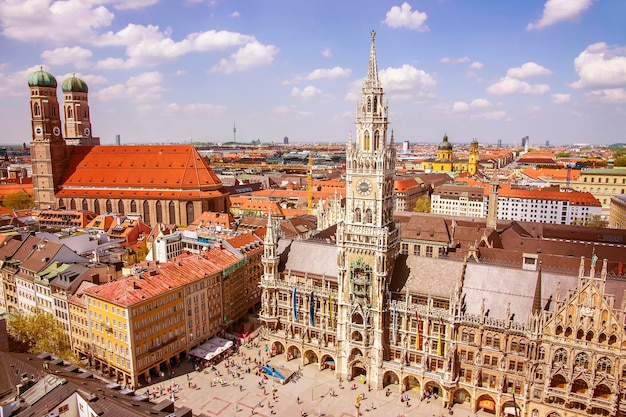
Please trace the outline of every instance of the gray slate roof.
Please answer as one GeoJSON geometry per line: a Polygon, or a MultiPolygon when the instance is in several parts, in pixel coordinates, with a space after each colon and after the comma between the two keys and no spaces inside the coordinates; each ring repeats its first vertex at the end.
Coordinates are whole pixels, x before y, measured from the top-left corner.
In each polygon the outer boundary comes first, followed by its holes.
{"type": "Polygon", "coordinates": [[[286,273],[290,270],[293,272],[313,274],[313,275],[324,276],[328,279],[332,279],[336,280],[338,276],[336,258],[337,260],[337,248],[334,243],[330,244],[318,241],[301,241],[282,239],[278,243],[278,251],[280,258],[279,270],[286,273]]]}

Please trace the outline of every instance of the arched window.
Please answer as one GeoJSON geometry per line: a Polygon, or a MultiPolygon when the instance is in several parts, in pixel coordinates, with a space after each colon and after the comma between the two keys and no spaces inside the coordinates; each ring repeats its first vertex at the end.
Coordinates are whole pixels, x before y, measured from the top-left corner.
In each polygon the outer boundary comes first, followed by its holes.
{"type": "Polygon", "coordinates": [[[526,352],[526,341],[522,340],[520,340],[518,350],[519,353],[525,354],[526,352]]]}
{"type": "Polygon", "coordinates": [[[120,199],[118,202],[118,213],[123,214],[125,213],[124,203],[123,200],[120,199]]]}
{"type": "Polygon", "coordinates": [[[493,338],[491,334],[487,334],[485,338],[485,342],[484,345],[487,346],[491,347],[493,344],[493,338]]]}
{"type": "Polygon", "coordinates": [[[161,201],[157,201],[156,204],[156,220],[158,223],[162,223],[163,222],[162,205],[161,201]]]}
{"type": "Polygon", "coordinates": [[[186,222],[187,225],[192,224],[195,219],[194,208],[194,206],[193,202],[189,201],[186,205],[186,213],[187,217],[186,222]]]}
{"type": "Polygon", "coordinates": [[[72,107],[68,107],[67,110],[67,117],[71,119],[71,118],[75,117],[73,115],[73,111],[72,107]]]}
{"type": "Polygon", "coordinates": [[[368,113],[372,111],[372,103],[371,98],[368,97],[367,102],[367,111],[368,113]]]}
{"type": "Polygon", "coordinates": [[[589,363],[589,358],[587,354],[583,352],[581,352],[576,356],[575,361],[575,367],[581,367],[587,369],[588,369],[589,363]]]}
{"type": "Polygon", "coordinates": [[[577,331],[576,338],[580,340],[581,339],[584,337],[584,331],[581,329],[580,329],[577,331]]]}
{"type": "Polygon", "coordinates": [[[371,209],[368,208],[365,213],[365,222],[363,223],[371,224],[372,222],[372,213],[371,209]]]}
{"type": "Polygon", "coordinates": [[[377,97],[374,98],[373,107],[373,113],[376,114],[377,114],[378,110],[378,101],[377,97]]]}
{"type": "Polygon", "coordinates": [[[364,134],[363,141],[364,139],[363,148],[364,150],[369,151],[370,149],[371,144],[370,143],[370,134],[367,130],[364,134]]]}
{"type": "Polygon", "coordinates": [[[99,215],[100,213],[100,205],[98,200],[96,198],[93,203],[94,205],[94,211],[96,215],[99,215]]]}
{"type": "Polygon", "coordinates": [[[606,357],[603,357],[598,360],[596,370],[598,372],[604,372],[610,374],[612,368],[612,364],[610,359],[606,357]]]}
{"type": "Polygon", "coordinates": [[[538,350],[538,360],[540,361],[544,361],[545,359],[545,349],[544,347],[540,347],[538,350]]]}
{"type": "Polygon", "coordinates": [[[64,201],[63,199],[59,199],[59,203],[58,204],[60,208],[64,208],[64,201]]]}
{"type": "Polygon", "coordinates": [[[475,342],[475,332],[474,330],[470,330],[469,337],[469,342],[470,344],[474,344],[475,342]]]}
{"type": "Polygon", "coordinates": [[[361,212],[359,208],[356,208],[354,212],[354,221],[357,222],[361,222],[361,212]]]}
{"type": "Polygon", "coordinates": [[[567,354],[566,350],[561,348],[556,351],[554,357],[553,362],[558,363],[566,363],[567,361],[567,354]]]}
{"type": "Polygon", "coordinates": [[[135,200],[131,200],[130,209],[131,213],[136,213],[137,211],[137,205],[135,200]]]}
{"type": "Polygon", "coordinates": [[[87,199],[83,199],[82,202],[82,210],[88,210],[88,204],[87,199]]]}
{"type": "Polygon", "coordinates": [[[76,203],[75,199],[72,198],[70,201],[70,209],[72,210],[76,210],[76,203]]]}
{"type": "Polygon", "coordinates": [[[380,141],[380,133],[377,129],[374,133],[374,150],[376,150],[380,149],[381,146],[380,141]]]}
{"type": "Polygon", "coordinates": [[[148,224],[150,224],[150,210],[148,201],[144,201],[143,204],[143,221],[148,224]]]}
{"type": "Polygon", "coordinates": [[[463,329],[461,335],[462,333],[462,338],[460,339],[464,342],[469,342],[469,331],[467,329],[463,329]]]}
{"type": "Polygon", "coordinates": [[[587,332],[586,337],[585,336],[586,341],[592,341],[594,336],[594,333],[592,331],[588,331],[590,332],[587,332]]]}
{"type": "Polygon", "coordinates": [[[110,199],[107,199],[105,203],[106,212],[108,213],[112,213],[113,212],[112,207],[112,203],[110,199]]]}
{"type": "Polygon", "coordinates": [[[41,112],[40,107],[38,103],[35,103],[34,106],[33,112],[35,116],[40,116],[41,114],[41,112]]]}
{"type": "Polygon", "coordinates": [[[176,224],[176,216],[175,205],[173,201],[170,201],[169,206],[168,204],[169,218],[169,222],[172,224],[176,224]]]}

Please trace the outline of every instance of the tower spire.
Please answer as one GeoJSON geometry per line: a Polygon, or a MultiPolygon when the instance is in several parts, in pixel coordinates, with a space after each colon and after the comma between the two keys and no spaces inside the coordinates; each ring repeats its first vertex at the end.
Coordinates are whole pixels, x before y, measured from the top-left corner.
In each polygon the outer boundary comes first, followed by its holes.
{"type": "Polygon", "coordinates": [[[375,37],[376,33],[373,29],[371,32],[371,45],[367,78],[365,82],[366,86],[371,87],[380,87],[380,82],[378,76],[378,72],[376,55],[375,44],[375,37]]]}

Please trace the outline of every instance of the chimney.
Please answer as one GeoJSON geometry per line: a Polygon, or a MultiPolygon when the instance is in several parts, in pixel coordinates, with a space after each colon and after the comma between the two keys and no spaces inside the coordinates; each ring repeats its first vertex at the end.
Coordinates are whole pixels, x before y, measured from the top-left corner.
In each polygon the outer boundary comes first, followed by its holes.
{"type": "Polygon", "coordinates": [[[100,275],[98,274],[92,274],[91,277],[92,284],[93,283],[97,285],[100,285],[100,275]]]}

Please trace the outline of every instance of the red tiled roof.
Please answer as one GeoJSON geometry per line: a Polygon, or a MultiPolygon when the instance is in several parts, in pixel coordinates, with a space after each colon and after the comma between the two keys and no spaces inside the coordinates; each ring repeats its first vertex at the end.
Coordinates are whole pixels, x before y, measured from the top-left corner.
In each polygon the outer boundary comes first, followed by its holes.
{"type": "Polygon", "coordinates": [[[148,198],[176,197],[180,198],[219,195],[222,184],[210,167],[192,145],[154,145],[152,146],[109,146],[73,147],[61,185],[59,196],[71,196],[73,190],[76,195],[85,195],[84,187],[89,187],[91,196],[132,196],[148,198]],[[116,190],[122,187],[126,190],[116,190]]]}
{"type": "MultiPolygon", "coordinates": [[[[555,200],[568,201],[574,205],[601,206],[600,202],[589,192],[571,191],[559,191],[552,188],[526,189],[512,188],[510,184],[502,184],[497,195],[501,197],[527,199],[534,199],[555,200]]],[[[488,184],[485,188],[485,195],[489,195],[489,187],[488,184]]]]}

